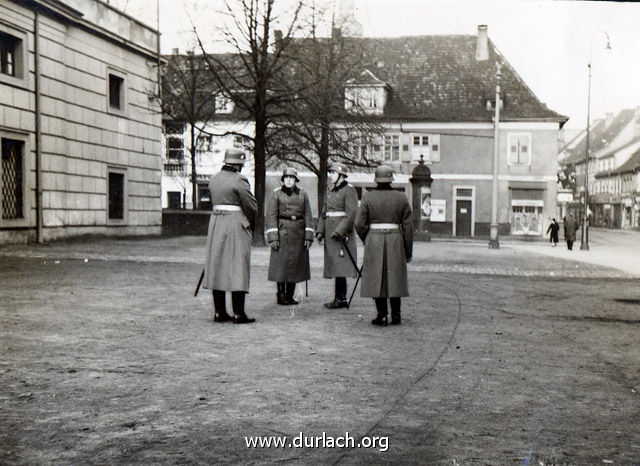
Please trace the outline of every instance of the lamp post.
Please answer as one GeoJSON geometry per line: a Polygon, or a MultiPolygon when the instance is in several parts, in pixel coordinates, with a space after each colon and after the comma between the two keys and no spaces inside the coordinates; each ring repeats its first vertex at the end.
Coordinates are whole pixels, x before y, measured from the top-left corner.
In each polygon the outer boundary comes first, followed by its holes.
{"type": "Polygon", "coordinates": [[[492,191],[491,219],[490,228],[490,236],[488,245],[490,249],[499,249],[499,240],[497,215],[498,205],[498,165],[499,143],[499,128],[500,106],[500,92],[501,70],[502,63],[496,63],[497,68],[496,73],[496,90],[495,105],[494,128],[493,164],[492,191]]]}
{"type": "Polygon", "coordinates": [[[588,203],[589,189],[588,182],[590,150],[590,104],[591,82],[592,60],[593,38],[599,34],[604,34],[607,40],[606,51],[611,49],[609,34],[606,32],[601,30],[595,32],[591,35],[589,52],[588,69],[588,84],[587,107],[586,147],[585,154],[585,166],[584,189],[583,224],[581,234],[581,250],[589,250],[589,233],[588,231],[589,225],[588,210],[589,212],[588,203]]]}

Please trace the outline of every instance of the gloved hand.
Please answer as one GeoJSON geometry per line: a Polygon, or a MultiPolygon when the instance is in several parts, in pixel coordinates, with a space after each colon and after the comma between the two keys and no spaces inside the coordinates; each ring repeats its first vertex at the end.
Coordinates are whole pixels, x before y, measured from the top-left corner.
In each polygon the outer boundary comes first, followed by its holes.
{"type": "Polygon", "coordinates": [[[339,233],[335,231],[331,233],[331,238],[335,240],[340,241],[343,239],[343,236],[339,233]]]}
{"type": "Polygon", "coordinates": [[[279,248],[279,241],[275,241],[271,243],[270,242],[270,246],[272,250],[277,251],[279,248]]]}
{"type": "Polygon", "coordinates": [[[313,242],[313,240],[305,240],[305,249],[308,250],[309,250],[313,242]]]}
{"type": "Polygon", "coordinates": [[[324,238],[324,234],[319,232],[315,234],[316,237],[321,244],[324,238]]]}

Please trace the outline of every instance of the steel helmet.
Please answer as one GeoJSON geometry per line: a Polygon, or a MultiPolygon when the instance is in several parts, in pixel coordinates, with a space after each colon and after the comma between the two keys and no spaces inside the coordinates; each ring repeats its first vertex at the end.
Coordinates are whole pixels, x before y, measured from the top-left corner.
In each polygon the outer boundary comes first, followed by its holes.
{"type": "Polygon", "coordinates": [[[392,168],[387,165],[380,165],[375,169],[374,176],[374,181],[377,183],[391,183],[393,180],[393,172],[392,168]]]}
{"type": "Polygon", "coordinates": [[[284,177],[287,176],[291,176],[295,178],[298,183],[300,181],[298,175],[297,171],[295,168],[291,167],[285,167],[282,173],[281,181],[284,181],[284,177]]]}
{"type": "Polygon", "coordinates": [[[330,172],[332,171],[337,173],[345,177],[347,176],[347,169],[345,165],[341,163],[337,162],[333,162],[330,166],[328,171],[330,172]]]}
{"type": "Polygon", "coordinates": [[[240,149],[232,148],[225,151],[224,160],[224,164],[244,164],[246,160],[246,154],[240,149]]]}

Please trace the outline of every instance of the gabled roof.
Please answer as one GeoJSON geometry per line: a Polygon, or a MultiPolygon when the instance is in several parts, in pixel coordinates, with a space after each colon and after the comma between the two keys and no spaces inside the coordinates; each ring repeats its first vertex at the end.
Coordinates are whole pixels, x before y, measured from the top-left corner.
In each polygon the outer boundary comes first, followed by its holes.
{"type": "MultiPolygon", "coordinates": [[[[540,101],[494,45],[489,40],[489,59],[482,61],[476,60],[477,35],[435,35],[431,36],[410,36],[395,38],[377,38],[343,37],[349,47],[360,52],[362,56],[352,76],[342,85],[347,86],[351,83],[376,86],[386,85],[388,94],[385,108],[381,115],[374,117],[386,121],[479,122],[491,122],[494,115],[493,111],[487,109],[487,102],[495,101],[496,77],[496,63],[503,62],[501,84],[503,104],[500,117],[501,121],[549,121],[564,124],[568,118],[550,109],[540,101]]],[[[295,52],[296,42],[289,46],[288,53],[295,52]]],[[[297,43],[302,46],[304,39],[297,43]]],[[[234,113],[233,117],[243,117],[234,113]]]]}
{"type": "Polygon", "coordinates": [[[370,69],[377,78],[388,84],[392,90],[383,115],[384,119],[410,119],[432,121],[492,121],[493,112],[487,110],[487,100],[495,100],[495,86],[496,62],[503,62],[501,87],[504,106],[501,112],[501,120],[508,121],[528,120],[565,122],[568,118],[551,110],[539,100],[493,44],[489,40],[489,60],[479,61],[475,57],[477,39],[476,35],[436,35],[432,36],[410,36],[395,38],[345,38],[363,52],[363,69],[370,69]]]}
{"type": "Polygon", "coordinates": [[[632,154],[626,162],[616,169],[610,170],[606,172],[601,172],[594,176],[597,178],[603,178],[614,175],[619,175],[628,173],[632,173],[636,172],[640,170],[640,149],[632,154]]]}
{"type": "MultiPolygon", "coordinates": [[[[635,109],[625,109],[618,113],[609,124],[603,119],[598,121],[590,126],[590,134],[589,138],[590,144],[590,159],[594,158],[595,153],[603,149],[614,140],[617,135],[623,130],[634,117],[635,113],[635,109]]],[[[562,165],[571,165],[584,163],[586,150],[586,137],[584,137],[574,148],[569,151],[571,154],[562,161],[562,165]]]]}

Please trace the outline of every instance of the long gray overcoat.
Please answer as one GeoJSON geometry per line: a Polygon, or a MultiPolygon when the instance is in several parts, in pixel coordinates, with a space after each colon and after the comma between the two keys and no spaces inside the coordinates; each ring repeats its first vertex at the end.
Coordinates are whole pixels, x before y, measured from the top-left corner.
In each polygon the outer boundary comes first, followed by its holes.
{"type": "Polygon", "coordinates": [[[341,183],[328,190],[324,206],[319,216],[316,232],[324,235],[324,278],[347,277],[357,277],[357,271],[348,254],[342,241],[331,238],[331,234],[335,231],[343,237],[348,237],[346,244],[357,265],[357,253],[354,228],[354,222],[358,207],[358,198],[354,187],[343,180],[341,183]],[[343,216],[332,216],[326,214],[333,212],[345,212],[343,216]]]}
{"type": "Polygon", "coordinates": [[[408,200],[404,194],[389,188],[385,189],[380,186],[364,194],[355,222],[355,228],[365,245],[363,263],[361,297],[384,298],[408,296],[407,261],[412,255],[413,237],[412,213],[408,200]],[[385,223],[398,225],[398,229],[377,230],[370,227],[376,223],[385,223]]]}
{"type": "Polygon", "coordinates": [[[205,273],[203,281],[203,288],[212,290],[233,291],[249,291],[251,241],[251,232],[254,226],[257,207],[257,202],[250,190],[250,186],[246,177],[225,165],[221,171],[210,178],[209,185],[213,207],[210,219],[205,254],[205,273]],[[239,206],[241,210],[235,211],[217,209],[217,206],[239,206]]]}
{"type": "Polygon", "coordinates": [[[564,234],[566,240],[575,241],[576,239],[576,232],[578,228],[577,222],[574,216],[570,215],[565,219],[564,224],[564,234]]]}
{"type": "Polygon", "coordinates": [[[275,189],[268,202],[265,223],[267,241],[270,245],[276,241],[280,242],[278,250],[271,249],[268,273],[268,281],[296,283],[310,279],[309,253],[305,248],[305,240],[313,241],[313,217],[307,193],[295,185],[292,189],[282,187],[275,189]]]}

